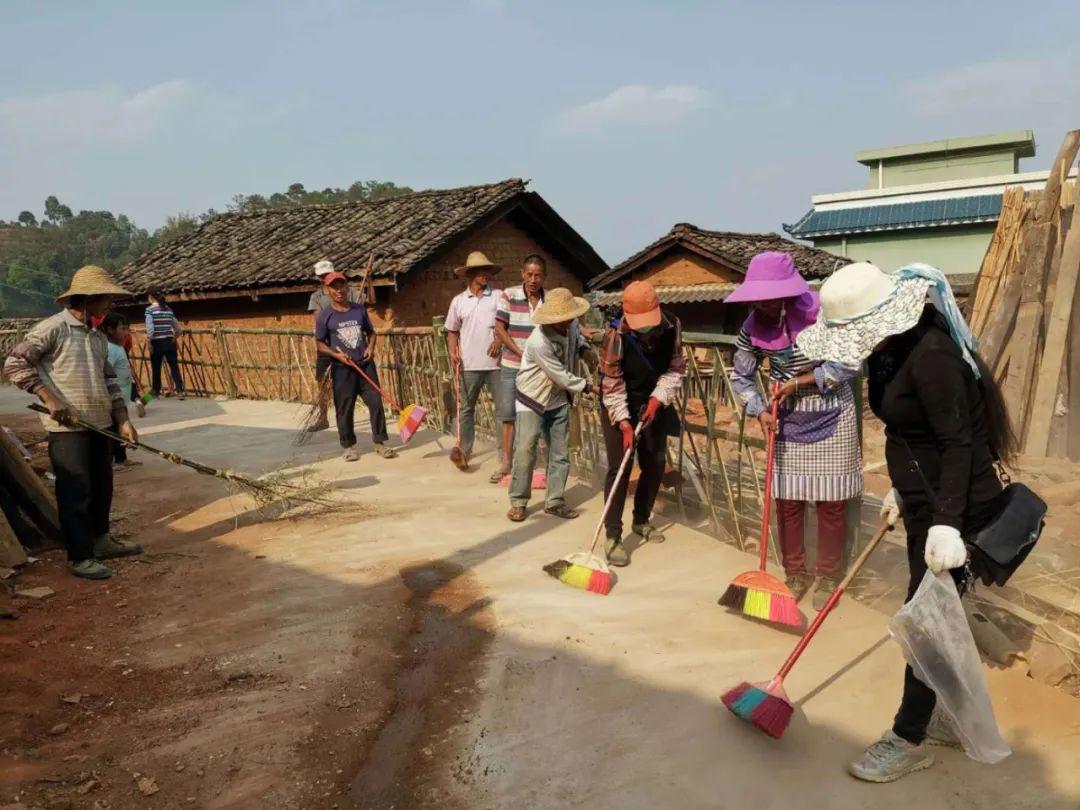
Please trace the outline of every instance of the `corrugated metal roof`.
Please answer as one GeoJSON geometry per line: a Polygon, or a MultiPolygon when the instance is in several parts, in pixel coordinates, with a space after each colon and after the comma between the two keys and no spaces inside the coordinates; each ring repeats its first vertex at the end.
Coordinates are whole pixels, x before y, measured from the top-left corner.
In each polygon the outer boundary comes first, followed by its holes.
{"type": "Polygon", "coordinates": [[[796,238],[809,238],[828,235],[934,227],[996,221],[1000,214],[1002,194],[989,194],[902,203],[810,211],[794,225],[784,225],[785,232],[796,238]]]}

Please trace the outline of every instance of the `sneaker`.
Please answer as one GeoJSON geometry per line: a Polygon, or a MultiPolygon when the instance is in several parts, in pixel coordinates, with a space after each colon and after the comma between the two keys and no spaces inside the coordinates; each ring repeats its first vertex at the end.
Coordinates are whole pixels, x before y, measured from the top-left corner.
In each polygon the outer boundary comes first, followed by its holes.
{"type": "Polygon", "coordinates": [[[358,461],[360,457],[359,453],[353,446],[344,450],[342,456],[343,460],[347,462],[354,462],[358,461]]]}
{"type": "Polygon", "coordinates": [[[110,535],[104,535],[94,541],[93,551],[95,559],[107,559],[141,554],[143,550],[141,546],[137,544],[115,539],[110,535]]]}
{"type": "Polygon", "coordinates": [[[926,745],[915,745],[901,738],[890,729],[876,742],[867,748],[859,759],[849,765],[848,771],[852,776],[863,781],[878,783],[892,782],[908,774],[928,768],[934,763],[934,756],[926,751],[926,745]]]}
{"type": "Polygon", "coordinates": [[[939,708],[935,708],[926,731],[926,743],[933,746],[949,747],[963,750],[963,744],[950,717],[939,708]]]}
{"type": "Polygon", "coordinates": [[[69,570],[72,575],[82,578],[92,580],[102,580],[110,578],[113,575],[110,569],[95,560],[89,559],[74,563],[69,563],[69,570]]]}
{"type": "Polygon", "coordinates": [[[786,575],[785,584],[790,591],[797,602],[803,598],[812,586],[814,581],[814,577],[804,572],[797,572],[786,575]]]}
{"type": "Polygon", "coordinates": [[[610,564],[617,567],[627,567],[630,563],[630,557],[627,551],[623,545],[620,537],[608,536],[605,543],[605,556],[610,564]]]}
{"type": "Polygon", "coordinates": [[[178,394],[178,401],[185,401],[186,399],[186,394],[182,392],[178,394]]]}
{"type": "Polygon", "coordinates": [[[814,611],[821,611],[832,594],[839,586],[840,580],[831,576],[822,576],[817,583],[812,602],[814,611]]]}
{"type": "Polygon", "coordinates": [[[632,531],[646,541],[653,543],[663,543],[666,539],[665,535],[659,530],[649,523],[632,524],[632,531]]]}
{"type": "Polygon", "coordinates": [[[136,401],[136,409],[137,415],[141,418],[146,416],[146,407],[144,403],[141,398],[136,401]]]}

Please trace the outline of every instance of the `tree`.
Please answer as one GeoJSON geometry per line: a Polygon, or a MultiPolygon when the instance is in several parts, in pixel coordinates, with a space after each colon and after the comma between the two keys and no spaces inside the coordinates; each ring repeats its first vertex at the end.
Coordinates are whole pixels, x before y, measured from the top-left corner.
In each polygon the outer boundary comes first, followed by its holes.
{"type": "Polygon", "coordinates": [[[200,224],[200,218],[187,212],[181,212],[174,216],[168,217],[164,225],[157,229],[150,238],[154,247],[196,230],[200,224]]]}
{"type": "Polygon", "coordinates": [[[23,210],[18,216],[18,222],[25,227],[35,227],[37,224],[37,220],[34,214],[27,210],[23,210]]]}
{"type": "Polygon", "coordinates": [[[45,218],[50,222],[54,224],[65,224],[71,220],[73,215],[71,209],[67,206],[60,203],[56,196],[51,195],[45,200],[44,209],[45,218]]]}

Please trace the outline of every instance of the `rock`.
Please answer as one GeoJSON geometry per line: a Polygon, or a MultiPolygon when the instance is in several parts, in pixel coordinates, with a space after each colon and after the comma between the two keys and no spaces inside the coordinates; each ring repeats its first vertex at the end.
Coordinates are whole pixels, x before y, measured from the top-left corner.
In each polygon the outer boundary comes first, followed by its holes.
{"type": "Polygon", "coordinates": [[[90,779],[76,787],[76,793],[80,795],[85,795],[98,786],[99,782],[95,779],[90,779]]]}
{"type": "Polygon", "coordinates": [[[145,796],[151,796],[159,792],[159,788],[153,776],[141,776],[136,779],[136,783],[139,791],[145,796]]]}
{"type": "Polygon", "coordinates": [[[69,724],[65,723],[59,723],[50,728],[48,733],[53,736],[58,736],[63,734],[67,732],[69,728],[69,724]]]}
{"type": "Polygon", "coordinates": [[[29,599],[40,600],[48,598],[55,595],[55,591],[51,588],[47,586],[38,586],[38,587],[18,589],[15,592],[15,596],[29,599]]]}
{"type": "Polygon", "coordinates": [[[82,695],[78,693],[74,693],[66,696],[62,696],[61,701],[67,704],[77,705],[81,703],[82,695]]]}
{"type": "Polygon", "coordinates": [[[12,619],[10,620],[18,619],[20,614],[18,610],[13,607],[6,605],[0,605],[0,619],[12,619]]]}

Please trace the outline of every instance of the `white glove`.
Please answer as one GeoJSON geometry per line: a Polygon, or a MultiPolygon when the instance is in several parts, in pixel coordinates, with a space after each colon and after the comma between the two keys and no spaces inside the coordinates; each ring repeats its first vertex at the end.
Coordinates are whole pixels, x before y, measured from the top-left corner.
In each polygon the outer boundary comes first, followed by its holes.
{"type": "Polygon", "coordinates": [[[967,561],[967,550],[958,530],[950,526],[942,525],[935,525],[930,527],[928,532],[924,555],[925,561],[930,570],[937,574],[947,570],[962,566],[967,561]]]}
{"type": "Polygon", "coordinates": [[[887,521],[890,528],[894,528],[900,516],[902,505],[902,501],[896,489],[893,487],[883,499],[880,511],[880,517],[887,521]]]}

